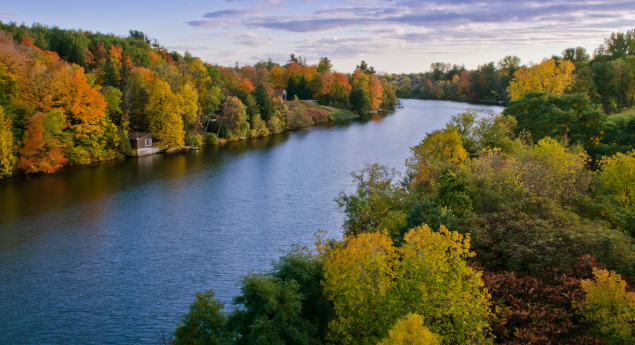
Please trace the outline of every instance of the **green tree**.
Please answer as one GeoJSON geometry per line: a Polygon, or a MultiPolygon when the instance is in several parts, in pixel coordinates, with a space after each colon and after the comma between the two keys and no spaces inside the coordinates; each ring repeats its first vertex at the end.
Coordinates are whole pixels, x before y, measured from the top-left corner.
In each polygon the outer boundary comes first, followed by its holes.
{"type": "Polygon", "coordinates": [[[317,72],[319,73],[323,73],[327,71],[330,71],[332,67],[332,64],[329,58],[327,57],[324,57],[320,58],[317,68],[317,72]]]}
{"type": "Polygon", "coordinates": [[[265,121],[269,120],[272,116],[274,111],[270,96],[264,84],[261,83],[256,86],[255,93],[255,97],[258,108],[261,118],[265,121]]]}
{"type": "Polygon", "coordinates": [[[183,315],[182,319],[177,328],[172,343],[175,345],[214,345],[229,344],[234,335],[225,330],[226,318],[222,311],[225,306],[215,299],[215,295],[213,289],[208,291],[196,293],[196,299],[189,307],[189,312],[183,315]]]}
{"type": "Polygon", "coordinates": [[[572,143],[583,145],[588,149],[599,144],[606,121],[606,117],[600,109],[592,103],[587,95],[581,94],[554,96],[547,93],[529,92],[520,99],[510,102],[503,113],[514,117],[517,122],[516,132],[528,131],[534,140],[539,140],[546,137],[561,139],[568,137],[572,143]]]}
{"type": "Polygon", "coordinates": [[[365,89],[358,87],[352,89],[350,93],[350,99],[351,109],[360,115],[367,114],[371,111],[371,101],[369,92],[365,89]]]}
{"type": "Polygon", "coordinates": [[[279,278],[263,274],[249,274],[242,279],[241,295],[234,299],[234,304],[238,306],[229,316],[227,325],[228,329],[237,334],[236,344],[262,345],[277,344],[315,344],[315,329],[311,323],[301,317],[302,307],[302,297],[299,284],[294,280],[287,281],[279,278]]]}
{"type": "Polygon", "coordinates": [[[349,195],[341,192],[336,201],[346,216],[344,227],[346,236],[353,236],[362,233],[387,229],[394,239],[399,235],[399,230],[405,223],[405,215],[401,210],[406,191],[398,185],[396,172],[376,163],[367,166],[358,173],[353,173],[352,176],[357,184],[356,192],[349,195]]]}

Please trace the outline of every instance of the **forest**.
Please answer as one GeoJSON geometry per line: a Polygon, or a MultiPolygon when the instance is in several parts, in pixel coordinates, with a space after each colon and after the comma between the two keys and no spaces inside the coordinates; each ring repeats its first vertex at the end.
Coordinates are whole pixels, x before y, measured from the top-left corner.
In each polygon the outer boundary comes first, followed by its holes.
{"type": "Polygon", "coordinates": [[[0,178],[25,173],[51,173],[66,165],[84,165],[133,154],[128,135],[133,132],[151,132],[156,146],[175,149],[227,140],[262,137],[337,119],[393,109],[398,102],[391,85],[363,61],[351,75],[334,72],[328,57],[322,57],[317,65],[309,65],[302,57],[292,54],[284,66],[267,59],[252,66],[224,67],[207,63],[186,53],[169,52],[156,41],[139,31],[130,31],[128,38],[79,30],[67,30],[35,24],[31,26],[0,23],[0,178]],[[280,98],[281,90],[286,90],[286,95],[280,98]]]}
{"type": "Polygon", "coordinates": [[[497,62],[489,62],[479,66],[474,70],[467,70],[465,66],[440,62],[431,63],[428,73],[392,74],[386,76],[394,86],[398,97],[409,98],[437,99],[492,103],[506,102],[515,98],[514,91],[508,89],[511,81],[516,78],[527,78],[526,73],[532,69],[537,82],[538,78],[551,76],[556,70],[561,73],[562,91],[569,93],[586,93],[594,103],[601,104],[606,113],[614,113],[633,106],[634,98],[634,88],[633,71],[635,67],[635,29],[624,32],[612,33],[593,53],[592,58],[584,47],[566,48],[560,55],[556,55],[532,66],[523,66],[519,57],[510,55],[504,57],[497,62]]]}
{"type": "MultiPolygon", "coordinates": [[[[575,92],[577,65],[567,60],[545,59],[541,64],[518,69],[507,88],[510,100],[503,113],[480,116],[472,110],[453,116],[445,128],[430,132],[412,149],[403,173],[375,163],[351,175],[357,187],[353,193],[341,193],[336,200],[345,216],[342,240],[328,240],[323,231],[316,234],[316,247],[295,247],[275,262],[269,271],[244,275],[239,292],[228,309],[216,299],[213,289],[198,293],[172,336],[162,339],[173,344],[616,344],[635,344],[635,162],[633,119],[628,113],[619,116],[619,122],[606,115],[604,103],[585,92],[575,92]]],[[[635,53],[629,49],[625,61],[629,61],[635,53]]]]}

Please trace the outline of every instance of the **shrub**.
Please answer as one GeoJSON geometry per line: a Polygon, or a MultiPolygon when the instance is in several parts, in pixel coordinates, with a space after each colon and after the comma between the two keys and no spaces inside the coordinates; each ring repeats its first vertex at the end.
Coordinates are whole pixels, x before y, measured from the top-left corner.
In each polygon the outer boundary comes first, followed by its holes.
{"type": "Polygon", "coordinates": [[[200,147],[202,144],[203,137],[199,134],[194,134],[192,135],[188,135],[185,140],[186,145],[191,146],[200,147]]]}
{"type": "Polygon", "coordinates": [[[217,135],[214,133],[207,133],[206,136],[206,142],[209,144],[214,145],[218,144],[219,139],[217,135]]]}

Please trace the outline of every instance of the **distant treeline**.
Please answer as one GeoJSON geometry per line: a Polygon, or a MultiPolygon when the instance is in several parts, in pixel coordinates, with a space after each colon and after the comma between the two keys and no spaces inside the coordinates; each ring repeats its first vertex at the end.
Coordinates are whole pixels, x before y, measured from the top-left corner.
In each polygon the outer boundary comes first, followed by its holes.
{"type": "Polygon", "coordinates": [[[342,108],[360,114],[395,108],[397,99],[391,86],[363,61],[350,76],[333,71],[330,60],[324,56],[317,65],[307,65],[305,60],[292,54],[288,62],[282,65],[269,60],[250,66],[223,67],[206,63],[187,52],[183,55],[168,50],[142,32],[132,31],[125,37],[79,30],[67,30],[35,24],[31,26],[0,23],[0,128],[0,177],[17,173],[52,172],[67,164],[80,165],[132,153],[128,137],[128,131],[151,132],[162,147],[178,148],[188,145],[200,145],[205,136],[212,143],[219,137],[234,140],[244,137],[257,137],[308,126],[351,114],[331,107],[342,108]],[[285,102],[283,96],[290,101],[312,99],[327,107],[301,102],[285,102]]]}
{"type": "MultiPolygon", "coordinates": [[[[565,49],[561,55],[555,55],[550,58],[555,61],[569,61],[575,66],[572,84],[566,89],[566,93],[586,93],[594,103],[601,104],[606,113],[611,113],[633,106],[635,91],[635,29],[624,32],[613,33],[594,51],[592,59],[583,47],[565,49]]],[[[518,56],[506,56],[496,63],[490,62],[479,66],[474,70],[468,70],[463,66],[438,62],[430,64],[430,71],[424,73],[394,74],[386,76],[394,87],[398,97],[432,99],[442,99],[481,102],[501,102],[510,100],[508,88],[517,71],[528,68],[522,65],[518,56]]]]}

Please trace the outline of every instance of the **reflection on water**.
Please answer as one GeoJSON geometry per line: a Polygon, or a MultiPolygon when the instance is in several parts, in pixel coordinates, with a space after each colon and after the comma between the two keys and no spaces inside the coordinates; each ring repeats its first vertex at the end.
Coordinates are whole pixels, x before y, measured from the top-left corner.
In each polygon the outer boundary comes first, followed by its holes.
{"type": "MultiPolygon", "coordinates": [[[[333,199],[343,190],[352,191],[353,185],[349,173],[362,168],[365,163],[377,161],[401,169],[410,147],[417,144],[427,132],[444,126],[450,116],[465,110],[467,105],[461,103],[405,100],[405,107],[387,116],[374,115],[365,119],[340,122],[302,131],[175,154],[162,154],[110,162],[90,167],[71,169],[52,175],[31,176],[0,183],[0,304],[3,308],[0,329],[4,341],[13,344],[42,343],[92,344],[155,343],[162,331],[171,332],[193,298],[195,292],[214,288],[219,298],[227,305],[238,292],[237,283],[244,273],[268,269],[272,260],[278,257],[294,243],[312,246],[314,232],[321,228],[329,231],[331,237],[340,237],[342,218],[333,199]]],[[[501,111],[496,107],[478,106],[481,111],[501,111]]]]}

